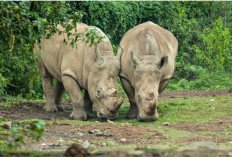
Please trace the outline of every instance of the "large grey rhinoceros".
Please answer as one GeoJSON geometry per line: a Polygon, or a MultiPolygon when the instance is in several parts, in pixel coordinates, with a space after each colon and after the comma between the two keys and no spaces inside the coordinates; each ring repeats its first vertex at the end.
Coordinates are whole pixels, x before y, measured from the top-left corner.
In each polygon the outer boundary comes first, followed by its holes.
{"type": "Polygon", "coordinates": [[[173,35],[173,34],[161,27],[151,22],[145,22],[129,30],[123,37],[120,43],[120,47],[122,48],[123,52],[121,58],[121,67],[120,78],[124,89],[129,98],[130,103],[130,107],[128,112],[126,116],[129,119],[137,118],[140,121],[155,121],[158,117],[157,106],[157,102],[159,94],[163,91],[172,75],[174,71],[175,65],[175,59],[177,54],[178,48],[178,43],[177,39],[173,35]]]}
{"type": "MultiPolygon", "coordinates": [[[[70,116],[79,120],[85,120],[89,117],[96,117],[103,119],[115,119],[117,116],[117,112],[124,99],[118,97],[117,90],[117,78],[120,68],[120,54],[117,56],[114,55],[111,43],[108,38],[99,28],[82,24],[77,24],[78,33],[81,33],[89,29],[97,29],[97,34],[103,37],[102,41],[96,46],[92,46],[88,43],[86,43],[81,40],[77,41],[77,48],[73,48],[70,44],[65,44],[63,41],[68,38],[66,33],[53,35],[50,39],[42,39],[41,42],[42,47],[40,49],[37,43],[33,52],[38,52],[40,57],[39,62],[39,67],[42,77],[43,89],[45,94],[46,102],[44,109],[47,111],[57,111],[59,106],[61,103],[61,96],[64,89],[68,92],[71,98],[73,106],[73,110],[70,116]],[[53,89],[53,78],[58,81],[53,89]],[[85,91],[84,97],[82,93],[82,89],[86,90],[85,91]]],[[[58,25],[57,28],[64,32],[64,28],[58,25]]]]}

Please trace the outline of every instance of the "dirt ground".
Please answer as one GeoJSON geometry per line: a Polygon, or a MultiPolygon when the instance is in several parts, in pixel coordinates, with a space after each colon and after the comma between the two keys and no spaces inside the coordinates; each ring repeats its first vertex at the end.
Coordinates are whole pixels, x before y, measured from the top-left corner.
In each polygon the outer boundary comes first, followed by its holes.
{"type": "MultiPolygon", "coordinates": [[[[158,145],[159,147],[174,146],[171,148],[176,148],[181,145],[182,147],[186,144],[198,142],[209,142],[209,145],[224,143],[231,144],[232,142],[232,136],[225,136],[221,134],[227,130],[232,130],[232,113],[224,116],[221,116],[218,121],[206,123],[180,123],[171,125],[167,124],[160,125],[149,123],[149,126],[145,123],[137,124],[133,121],[105,122],[104,123],[100,122],[96,119],[90,121],[73,123],[69,117],[71,110],[71,105],[69,100],[64,103],[65,108],[65,112],[46,112],[42,110],[44,103],[34,102],[11,102],[13,107],[8,107],[0,106],[0,116],[13,120],[36,119],[41,119],[48,120],[45,132],[42,139],[38,142],[27,143],[26,145],[22,147],[22,150],[47,151],[64,151],[73,143],[78,143],[86,147],[97,149],[101,151],[124,150],[136,149],[140,147],[154,147],[158,145]],[[169,132],[173,130],[178,133],[178,138],[175,138],[176,134],[170,136],[169,132]],[[182,132],[187,135],[181,135],[182,132]]],[[[227,95],[231,93],[231,90],[221,90],[219,91],[167,91],[160,95],[160,100],[175,99],[181,98],[186,99],[190,97],[213,97],[223,95],[227,95]]],[[[7,100],[2,99],[1,102],[5,102],[7,100]]],[[[232,156],[232,151],[230,155],[232,156]]]]}

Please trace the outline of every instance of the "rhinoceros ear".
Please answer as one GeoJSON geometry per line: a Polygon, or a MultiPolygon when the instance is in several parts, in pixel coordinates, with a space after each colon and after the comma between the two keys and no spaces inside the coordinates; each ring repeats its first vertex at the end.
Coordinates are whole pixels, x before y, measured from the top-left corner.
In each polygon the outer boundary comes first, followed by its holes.
{"type": "Polygon", "coordinates": [[[96,60],[99,66],[100,65],[104,62],[104,60],[103,56],[102,56],[100,51],[98,47],[96,45],[95,52],[96,56],[96,60]]]}
{"type": "Polygon", "coordinates": [[[142,64],[142,62],[138,59],[133,51],[131,51],[131,56],[133,61],[136,66],[141,66],[142,64]]]}
{"type": "Polygon", "coordinates": [[[168,63],[168,56],[163,56],[165,57],[162,57],[158,66],[159,69],[161,69],[161,68],[166,66],[168,63]]]}

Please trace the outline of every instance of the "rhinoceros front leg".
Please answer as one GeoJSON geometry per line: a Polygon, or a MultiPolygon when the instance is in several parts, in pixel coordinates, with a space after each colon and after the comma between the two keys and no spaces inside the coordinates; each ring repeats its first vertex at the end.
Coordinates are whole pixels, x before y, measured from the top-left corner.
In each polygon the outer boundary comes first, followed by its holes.
{"type": "Polygon", "coordinates": [[[84,102],[85,110],[89,118],[96,118],[97,117],[96,113],[93,112],[92,107],[92,102],[87,91],[85,91],[84,98],[84,102]]]}
{"type": "Polygon", "coordinates": [[[126,115],[126,118],[129,119],[136,119],[138,114],[138,108],[136,104],[136,103],[130,100],[129,99],[130,103],[130,107],[129,110],[126,115]]]}
{"type": "Polygon", "coordinates": [[[135,102],[134,89],[130,83],[126,78],[122,77],[120,77],[123,87],[128,97],[130,102],[130,106],[129,110],[126,115],[126,118],[129,119],[136,119],[138,114],[138,108],[135,102]]]}
{"type": "Polygon", "coordinates": [[[44,65],[42,62],[40,62],[39,67],[42,78],[42,82],[44,94],[45,95],[46,103],[44,107],[44,110],[47,111],[56,111],[58,110],[55,103],[54,92],[53,84],[52,83],[53,77],[49,74],[44,65]]]}
{"type": "Polygon", "coordinates": [[[55,103],[58,109],[59,110],[63,110],[62,100],[62,96],[64,91],[64,87],[62,83],[58,81],[57,80],[55,87],[55,103]]]}
{"type": "Polygon", "coordinates": [[[84,102],[82,93],[79,84],[71,77],[66,75],[62,77],[62,81],[65,89],[69,94],[71,98],[73,106],[73,110],[70,116],[75,119],[80,120],[87,120],[87,114],[84,107],[84,102]]]}

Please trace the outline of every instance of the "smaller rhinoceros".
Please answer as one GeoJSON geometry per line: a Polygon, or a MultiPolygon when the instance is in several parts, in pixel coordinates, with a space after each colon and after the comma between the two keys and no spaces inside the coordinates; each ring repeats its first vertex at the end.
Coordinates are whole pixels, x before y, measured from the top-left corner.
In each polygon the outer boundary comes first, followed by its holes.
{"type": "Polygon", "coordinates": [[[159,26],[151,22],[146,22],[135,27],[129,30],[123,37],[120,43],[120,46],[123,50],[121,61],[121,67],[120,78],[123,86],[129,98],[130,104],[130,108],[128,112],[126,117],[130,119],[136,118],[141,121],[155,121],[158,117],[157,106],[158,96],[165,88],[174,71],[175,64],[174,66],[176,55],[177,55],[178,45],[177,39],[173,35],[173,34],[159,26]]]}
{"type": "MultiPolygon", "coordinates": [[[[50,39],[42,39],[41,42],[42,47],[40,48],[36,43],[34,52],[38,52],[40,57],[39,62],[39,68],[41,73],[44,93],[45,93],[46,103],[44,107],[45,111],[57,111],[59,106],[61,105],[61,96],[64,89],[68,92],[72,100],[73,108],[71,115],[74,119],[85,120],[89,117],[96,117],[103,119],[115,119],[117,116],[117,112],[124,99],[118,97],[117,78],[120,68],[120,54],[117,56],[114,55],[111,43],[108,38],[99,28],[82,24],[77,24],[78,34],[90,29],[97,29],[97,34],[103,37],[102,41],[96,46],[90,46],[90,44],[82,41],[82,40],[76,41],[77,48],[73,48],[70,44],[63,43],[64,39],[68,40],[67,33],[53,35],[50,39]],[[58,81],[53,89],[53,78],[58,81]],[[86,90],[85,91],[84,97],[82,93],[82,89],[86,90]]],[[[57,28],[64,32],[63,26],[58,25],[57,28]]]]}

